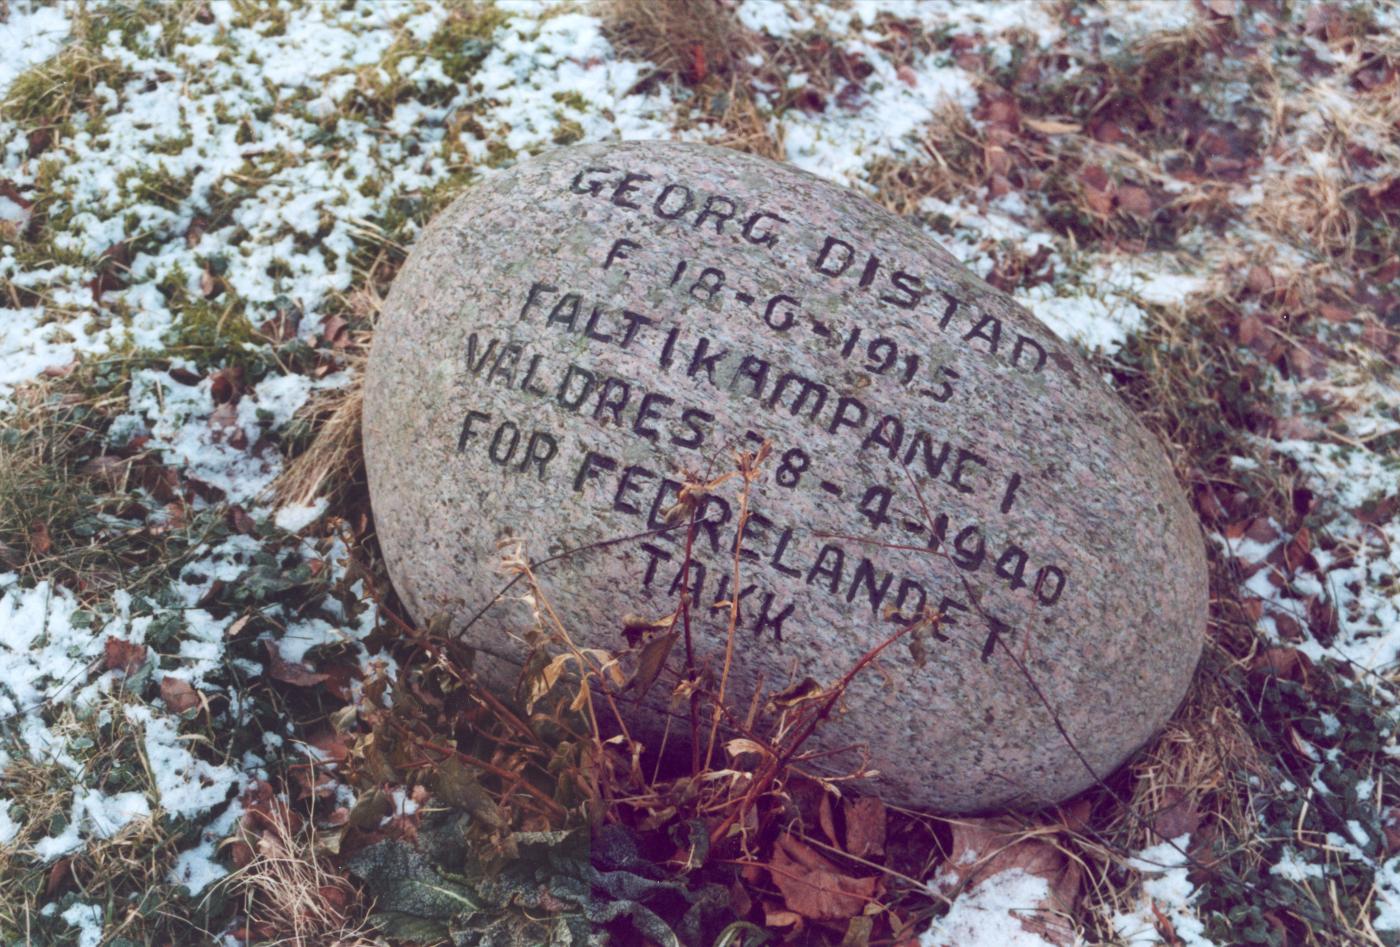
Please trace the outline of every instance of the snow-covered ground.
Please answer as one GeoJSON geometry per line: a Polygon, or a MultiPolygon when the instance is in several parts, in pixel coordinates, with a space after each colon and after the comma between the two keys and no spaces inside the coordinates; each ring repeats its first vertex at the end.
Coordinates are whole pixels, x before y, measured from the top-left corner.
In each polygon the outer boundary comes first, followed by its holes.
{"type": "MultiPolygon", "coordinates": [[[[682,102],[667,82],[643,83],[653,67],[614,50],[593,14],[507,1],[469,75],[431,43],[451,15],[439,2],[304,4],[290,14],[247,19],[234,4],[212,0],[169,28],[110,34],[100,53],[112,64],[85,110],[41,153],[33,153],[29,127],[0,111],[0,412],[13,411],[19,386],[81,360],[134,350],[160,354],[217,278],[224,302],[236,299],[253,326],[292,311],[307,341],[355,288],[364,253],[401,206],[454,177],[553,146],[564,127],[578,140],[717,137],[717,128],[680,122],[682,102]],[[55,233],[43,255],[20,247],[38,186],[55,196],[42,208],[55,233]]],[[[179,816],[203,824],[202,838],[179,858],[171,879],[197,894],[228,870],[215,849],[240,813],[238,797],[265,765],[256,753],[214,764],[189,752],[180,714],[162,702],[113,702],[133,667],[103,659],[110,642],[128,643],[157,684],[169,674],[201,692],[224,660],[230,623],[200,607],[213,582],[239,577],[257,553],[257,542],[237,534],[194,550],[169,588],[168,605],[139,604],[121,592],[96,603],[63,586],[0,573],[0,848],[20,832],[3,787],[4,769],[20,755],[68,770],[75,787],[64,828],[28,846],[47,863],[143,821],[179,816]],[[120,706],[156,778],[151,794],[94,790],[62,713],[111,714],[120,706]],[[152,627],[176,614],[181,629],[173,641],[148,642],[152,627]]],[[[1275,437],[1267,448],[1297,465],[1336,540],[1307,575],[1285,575],[1274,552],[1291,538],[1265,528],[1213,538],[1244,566],[1240,595],[1260,603],[1259,633],[1317,659],[1340,658],[1373,677],[1378,701],[1393,699],[1385,678],[1400,660],[1400,521],[1370,522],[1363,509],[1400,493],[1400,464],[1365,445],[1400,429],[1400,393],[1393,370],[1371,376],[1334,364],[1325,377],[1274,377],[1281,404],[1298,408],[1324,383],[1339,410],[1326,437],[1275,437]],[[1324,597],[1337,612],[1332,640],[1296,635],[1299,604],[1324,597]]],[[[867,0],[831,5],[742,0],[737,19],[773,40],[796,42],[816,31],[871,66],[855,107],[771,111],[765,119],[795,165],[868,192],[876,163],[927,157],[924,141],[947,108],[980,122],[978,77],[948,52],[897,53],[899,21],[984,42],[1000,57],[1018,40],[1046,50],[1067,38],[1054,3],[867,0]]],[[[920,218],[969,267],[987,276],[1009,246],[1056,275],[1015,295],[1059,335],[1110,356],[1160,311],[1187,308],[1234,277],[1239,262],[1215,252],[1210,234],[1187,234],[1167,248],[1082,247],[1046,226],[1028,195],[975,193],[920,201],[920,218]]],[[[272,509],[264,491],[282,468],[280,454],[241,447],[284,428],[313,392],[349,383],[349,375],[271,371],[229,411],[215,402],[210,378],[178,358],[132,374],[127,404],[108,434],[116,443],[143,437],[160,458],[291,533],[313,525],[325,507],[272,509]]],[[[1186,838],[1141,852],[1142,903],[1110,920],[1125,944],[1161,943],[1164,916],[1181,944],[1207,945],[1181,858],[1186,838]]],[[[1011,919],[1024,902],[1044,899],[1043,880],[1011,872],[969,890],[925,937],[925,944],[1046,943],[1011,919]]],[[[22,72],[59,54],[73,33],[78,6],[11,0],[0,28],[0,101],[22,72]]],[[[1119,46],[1199,27],[1203,5],[1162,1],[1121,5],[1097,25],[1119,46]]],[[[377,621],[373,602],[349,620],[279,615],[285,631],[269,638],[284,660],[298,662],[313,645],[341,639],[356,649],[377,621]]],[[[1375,929],[1400,931],[1400,854],[1385,860],[1348,843],[1333,848],[1376,873],[1375,929]]],[[[1265,165],[1233,183],[1232,200],[1247,209],[1267,204],[1279,169],[1265,165]]],[[[73,903],[63,914],[83,943],[97,943],[110,919],[99,904],[73,903]]],[[[1313,124],[1344,123],[1353,92],[1339,85],[1313,124]]],[[[344,545],[326,554],[302,539],[302,552],[344,575],[344,545]]],[[[1265,236],[1267,253],[1308,255],[1275,234],[1265,236]]],[[[782,90],[757,85],[755,102],[771,107],[782,90]]],[[[1302,878],[1329,868],[1303,859],[1293,869],[1302,878]]],[[[1347,55],[1314,39],[1317,56],[1347,55]]],[[[1338,326],[1338,344],[1357,344],[1338,326]]]]}

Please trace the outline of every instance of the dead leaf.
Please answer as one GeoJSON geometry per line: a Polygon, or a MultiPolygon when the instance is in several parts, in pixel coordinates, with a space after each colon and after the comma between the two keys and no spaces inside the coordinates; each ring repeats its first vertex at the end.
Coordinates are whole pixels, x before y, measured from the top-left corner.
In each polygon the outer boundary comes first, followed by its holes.
{"type": "Polygon", "coordinates": [[[1107,173],[1103,167],[1098,165],[1086,165],[1080,169],[1078,176],[1081,182],[1093,190],[1106,191],[1109,187],[1109,179],[1107,173]]]}
{"type": "Polygon", "coordinates": [[[239,505],[235,504],[228,509],[228,524],[237,532],[243,535],[251,536],[256,534],[256,523],[248,513],[239,505]]]}
{"type": "Polygon", "coordinates": [[[819,699],[825,696],[823,689],[812,678],[805,678],[795,684],[773,695],[767,703],[768,712],[775,713],[782,709],[786,709],[808,701],[819,699]]]}
{"type": "Polygon", "coordinates": [[[640,696],[644,696],[655,682],[665,667],[665,663],[674,645],[680,636],[679,630],[655,635],[642,646],[639,656],[637,670],[624,686],[624,690],[637,688],[640,696]]]}
{"type": "Polygon", "coordinates": [[[697,43],[692,46],[692,59],[689,77],[691,84],[698,84],[704,80],[708,73],[705,51],[703,44],[697,43]]]}
{"type": "Polygon", "coordinates": [[[207,230],[208,223],[203,217],[197,216],[192,219],[185,236],[185,242],[187,249],[193,249],[200,241],[207,230]]]}
{"type": "Polygon", "coordinates": [[[1084,191],[1085,201],[1093,213],[1100,216],[1106,216],[1111,213],[1113,202],[1112,195],[1105,191],[1085,186],[1084,191]]]}
{"type": "Polygon", "coordinates": [[[131,642],[115,638],[108,638],[104,644],[104,664],[106,669],[120,671],[126,675],[132,675],[145,664],[147,649],[144,644],[131,642]]]}
{"type": "Polygon", "coordinates": [[[834,865],[810,847],[786,832],[776,842],[768,870],[774,884],[782,894],[788,909],[803,917],[815,920],[839,920],[862,914],[866,904],[874,899],[880,882],[879,877],[855,878],[844,874],[834,865]]]}
{"type": "Polygon", "coordinates": [[[734,738],[725,743],[725,750],[732,757],[736,757],[750,753],[755,753],[762,757],[769,755],[768,750],[761,744],[756,741],[746,738],[734,738]]]}
{"type": "Polygon", "coordinates": [[[37,519],[29,525],[29,545],[34,555],[41,557],[47,555],[52,549],[52,539],[46,523],[37,519]]]}
{"type": "Polygon", "coordinates": [[[831,793],[823,791],[818,806],[818,822],[824,833],[833,846],[840,846],[841,843],[836,831],[831,799],[831,793]]]}
{"type": "Polygon", "coordinates": [[[1400,851],[1400,806],[1391,806],[1386,812],[1382,820],[1382,829],[1384,834],[1385,850],[1387,855],[1400,851]]]}
{"type": "Polygon", "coordinates": [[[73,880],[70,870],[73,860],[69,857],[62,857],[56,861],[49,871],[45,889],[45,896],[52,897],[62,890],[73,880]]]}
{"type": "Polygon", "coordinates": [[[288,662],[283,659],[273,641],[266,641],[266,647],[269,657],[269,673],[274,679],[297,686],[304,687],[314,686],[327,679],[328,675],[314,671],[305,665],[297,662],[288,662]]]}
{"type": "Polygon", "coordinates": [[[1184,791],[1170,786],[1164,793],[1162,805],[1153,813],[1151,825],[1153,830],[1162,841],[1174,840],[1185,834],[1194,833],[1199,826],[1201,819],[1200,814],[1191,798],[1184,791]]]}
{"type": "Polygon", "coordinates": [[[1257,317],[1251,314],[1241,318],[1237,327],[1237,333],[1240,344],[1248,347],[1263,336],[1265,330],[1263,322],[1257,317]]]}
{"type": "Polygon", "coordinates": [[[802,924],[802,916],[792,911],[786,910],[767,910],[765,914],[764,921],[766,926],[771,928],[795,926],[800,928],[802,924]]]}
{"type": "Polygon", "coordinates": [[[1312,544],[1310,531],[1305,525],[1294,536],[1284,548],[1284,561],[1288,568],[1295,571],[1305,564],[1311,554],[1312,544]]]}
{"type": "Polygon", "coordinates": [[[199,695],[188,682],[180,678],[167,674],[160,682],[160,696],[170,710],[178,715],[200,705],[199,695]]]}
{"type": "Polygon", "coordinates": [[[1257,294],[1263,294],[1272,291],[1276,285],[1273,275],[1266,267],[1257,264],[1250,267],[1246,277],[1245,284],[1247,289],[1257,294]]]}
{"type": "Polygon", "coordinates": [[[220,405],[230,402],[237,402],[247,388],[244,382],[244,371],[242,366],[222,368],[210,375],[210,395],[216,405],[220,405]]]}
{"type": "Polygon", "coordinates": [[[886,835],[886,809],[881,799],[873,796],[845,801],[846,841],[845,850],[852,855],[863,858],[883,855],[886,835]]]}
{"type": "Polygon", "coordinates": [[[321,335],[323,339],[335,346],[337,339],[344,335],[348,335],[347,329],[348,325],[347,320],[336,314],[330,314],[323,319],[321,335]]]}
{"type": "Polygon", "coordinates": [[[987,819],[968,819],[950,823],[953,836],[952,850],[945,865],[949,873],[939,876],[954,879],[944,889],[972,887],[1001,872],[1017,869],[1044,879],[1050,889],[1047,901],[1015,913],[1023,927],[1058,945],[1068,945],[1074,942],[1074,931],[1066,918],[1073,910],[1079,896],[1083,873],[1081,866],[1043,838],[1027,836],[1031,828],[1008,817],[987,819]]]}
{"type": "Polygon", "coordinates": [[[1250,663],[1249,670],[1250,674],[1262,674],[1274,676],[1287,680],[1305,682],[1312,663],[1307,656],[1293,648],[1277,646],[1264,649],[1257,653],[1250,663]]]}
{"type": "Polygon", "coordinates": [[[1142,188],[1132,185],[1121,185],[1116,192],[1118,206],[1134,216],[1146,218],[1152,215],[1154,208],[1153,202],[1149,192],[1142,188]]]}

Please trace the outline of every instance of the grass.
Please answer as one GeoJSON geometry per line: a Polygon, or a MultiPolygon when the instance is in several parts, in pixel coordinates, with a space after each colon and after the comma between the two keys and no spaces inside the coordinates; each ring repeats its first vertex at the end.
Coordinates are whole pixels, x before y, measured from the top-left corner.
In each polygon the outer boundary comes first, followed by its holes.
{"type": "MultiPolygon", "coordinates": [[[[252,942],[371,943],[360,857],[406,839],[454,833],[479,865],[435,851],[434,931],[542,935],[548,919],[610,902],[630,905],[614,927],[638,938],[652,915],[694,943],[750,943],[759,925],[794,943],[905,943],[946,911],[952,894],[923,885],[981,824],[889,809],[884,853],[858,854],[847,844],[862,815],[831,803],[790,767],[801,749],[760,733],[753,756],[729,755],[698,726],[705,759],[678,775],[607,728],[617,681],[607,663],[574,647],[537,587],[539,653],[524,672],[521,699],[504,699],[478,684],[467,648],[403,620],[374,541],[358,449],[359,385],[321,391],[266,448],[289,459],[277,484],[279,502],[331,501],[313,552],[199,487],[145,445],[108,437],[138,371],[184,361],[199,375],[240,368],[246,385],[281,373],[360,372],[380,305],[417,229],[478,176],[461,135],[490,140],[486,165],[519,157],[470,109],[444,118],[446,177],[354,223],[351,284],[312,315],[328,319],[304,339],[287,337],[300,304],[255,305],[237,295],[223,259],[209,258],[199,293],[173,272],[159,286],[178,319],[163,351],[90,359],[22,390],[0,429],[0,571],[64,586],[95,607],[128,590],[137,617],[168,623],[150,669],[84,710],[46,709],[45,725],[82,751],[74,768],[16,755],[0,777],[19,835],[0,849],[0,940],[59,942],[73,929],[43,906],[102,905],[110,943],[184,942],[232,927],[252,942]],[[177,853],[197,840],[197,825],[156,812],[54,864],[26,849],[64,826],[78,785],[159,798],[139,735],[122,710],[159,699],[152,671],[184,668],[177,616],[190,606],[163,597],[185,566],[236,535],[259,552],[198,605],[232,630],[202,707],[185,712],[180,733],[212,765],[259,753],[266,764],[224,851],[234,873],[207,898],[189,900],[168,878],[177,853]],[[307,615],[341,623],[372,600],[383,614],[370,646],[396,661],[396,675],[366,673],[346,646],[320,646],[295,667],[251,673],[286,626],[307,615]],[[870,886],[870,913],[812,922],[783,915],[795,895],[770,867],[781,848],[870,886]],[[606,820],[650,861],[609,863],[633,888],[580,906],[568,900],[580,830],[606,820]],[[215,720],[236,704],[247,712],[233,734],[215,720]],[[298,740],[337,766],[310,766],[298,740]],[[488,906],[468,917],[461,899],[488,906]]],[[[864,174],[873,197],[892,210],[953,234],[919,206],[928,196],[958,204],[1020,194],[1035,228],[1055,235],[1067,268],[1104,253],[1201,255],[1226,274],[1188,308],[1145,304],[1146,325],[1097,366],[1164,444],[1206,530],[1225,534],[1267,523],[1290,543],[1274,567],[1299,610],[1292,643],[1335,635],[1336,618],[1303,591],[1319,554],[1352,556],[1299,466],[1269,446],[1283,425],[1310,419],[1326,437],[1343,437],[1351,383],[1392,377],[1399,219],[1382,170],[1400,162],[1393,135],[1400,97],[1386,73],[1400,55],[1359,7],[1308,26],[1259,13],[1204,13],[1188,31],[1153,35],[1107,54],[1075,34],[1075,69],[1024,33],[996,46],[884,16],[881,52],[897,67],[936,55],[977,73],[977,113],[947,109],[927,131],[920,156],[878,158],[864,174]],[[1263,175],[1257,201],[1237,201],[1239,183],[1267,158],[1288,173],[1263,175]],[[1304,34],[1350,59],[1347,69],[1309,60],[1304,34]],[[1304,407],[1290,392],[1321,367],[1304,407]]],[[[1375,877],[1342,853],[1354,822],[1375,842],[1363,855],[1382,858],[1394,722],[1385,709],[1392,685],[1332,659],[1314,663],[1259,632],[1260,602],[1241,592],[1249,567],[1211,543],[1211,612],[1207,653],[1189,697],[1170,725],[1126,767],[1064,809],[1015,817],[997,827],[996,849],[1082,878],[1053,923],[1095,942],[1114,942],[1113,916],[1140,904],[1142,849],[1189,832],[1188,865],[1206,932],[1216,943],[1391,944],[1370,926],[1375,877]],[[1329,870],[1327,878],[1295,878],[1272,871],[1292,851],[1329,870]]],[[[826,107],[868,67],[816,34],[773,37],[748,29],[725,4],[612,0],[600,9],[615,48],[655,65],[640,85],[672,92],[678,131],[705,128],[716,143],[783,158],[782,116],[826,107]]],[[[92,264],[54,239],[72,224],[58,151],[96,110],[96,89],[132,78],[102,47],[152,27],[167,52],[200,6],[128,3],[78,18],[73,45],[13,84],[4,107],[42,164],[25,230],[0,233],[22,268],[92,264]]],[[[312,116],[305,93],[279,103],[348,148],[340,122],[385,123],[405,101],[451,102],[452,86],[410,83],[401,67],[408,56],[436,59],[451,83],[471,83],[505,17],[485,4],[458,4],[422,44],[399,35],[376,62],[352,69],[355,91],[328,115],[312,116]]],[[[257,155],[209,197],[201,227],[229,227],[249,198],[296,164],[292,155],[257,155]]],[[[990,250],[989,280],[1010,293],[1067,277],[1008,240],[990,250]]],[[[151,172],[122,180],[123,194],[170,210],[188,205],[191,182],[151,172]]],[[[592,103],[577,92],[556,95],[555,145],[580,138],[592,103]]],[[[188,234],[148,233],[103,264],[116,289],[135,257],[188,234]]],[[[239,4],[241,23],[284,36],[296,15],[239,4]]],[[[630,673],[667,647],[665,635],[641,630],[635,649],[614,655],[630,673]]],[[[54,303],[44,290],[0,277],[0,298],[13,307],[54,303]]],[[[702,724],[724,700],[713,683],[696,698],[702,724]]],[[[1181,919],[1159,912],[1158,937],[1173,944],[1181,919]]],[[[1378,456],[1395,445],[1384,435],[1357,443],[1378,456]]],[[[659,686],[675,686],[687,669],[673,660],[659,686]]],[[[512,563],[529,588],[529,563],[512,563]]]]}

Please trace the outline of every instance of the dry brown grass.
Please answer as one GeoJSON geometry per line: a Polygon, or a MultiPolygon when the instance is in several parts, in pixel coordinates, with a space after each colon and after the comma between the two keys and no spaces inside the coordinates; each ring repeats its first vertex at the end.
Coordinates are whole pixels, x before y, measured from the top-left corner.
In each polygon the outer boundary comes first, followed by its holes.
{"type": "Polygon", "coordinates": [[[341,491],[360,480],[363,463],[360,442],[360,428],[363,400],[363,371],[365,356],[359,355],[346,367],[352,380],[343,386],[318,392],[299,412],[299,417],[315,426],[316,433],[308,448],[291,461],[271,487],[275,497],[282,504],[308,504],[324,495],[333,500],[339,499],[341,491]]]}
{"type": "Polygon", "coordinates": [[[242,845],[248,862],[220,882],[220,887],[234,895],[241,903],[247,940],[265,944],[286,944],[295,947],[359,947],[382,942],[368,935],[370,927],[365,918],[367,905],[356,904],[360,894],[344,876],[330,869],[314,824],[302,822],[284,802],[274,799],[246,817],[235,839],[242,845]]]}
{"type": "Polygon", "coordinates": [[[0,845],[0,932],[30,931],[44,903],[72,891],[88,903],[127,905],[126,909],[108,914],[106,936],[141,938],[150,921],[142,916],[160,896],[156,892],[173,866],[180,838],[161,817],[154,802],[158,797],[155,781],[144,759],[140,729],[127,722],[121,696],[113,696],[81,713],[65,708],[49,726],[61,746],[88,741],[92,751],[79,761],[84,769],[77,777],[62,762],[18,757],[8,762],[0,779],[0,796],[9,802],[11,816],[20,826],[10,845],[0,845]],[[109,837],[102,838],[89,827],[80,850],[42,863],[34,856],[33,845],[69,822],[76,783],[104,794],[140,791],[151,805],[152,815],[132,820],[109,837]]]}
{"type": "Polygon", "coordinates": [[[731,77],[744,72],[744,58],[759,48],[758,38],[740,24],[730,7],[721,0],[602,0],[599,9],[619,46],[636,57],[651,61],[667,74],[692,85],[698,85],[712,75],[731,77]]]}

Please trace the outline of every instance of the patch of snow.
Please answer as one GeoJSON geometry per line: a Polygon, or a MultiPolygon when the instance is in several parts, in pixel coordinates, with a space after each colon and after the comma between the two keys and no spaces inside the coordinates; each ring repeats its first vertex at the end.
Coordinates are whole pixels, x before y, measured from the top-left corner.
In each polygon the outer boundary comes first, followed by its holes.
{"type": "Polygon", "coordinates": [[[103,941],[103,923],[105,916],[104,909],[99,905],[88,904],[81,902],[76,902],[58,916],[70,925],[78,929],[76,947],[97,947],[103,941]]]}
{"type": "Polygon", "coordinates": [[[7,800],[0,800],[0,847],[10,844],[17,836],[22,827],[19,823],[14,820],[10,812],[11,802],[7,800]]]}
{"type": "Polygon", "coordinates": [[[740,23],[747,28],[756,32],[761,32],[775,38],[786,38],[798,33],[810,31],[817,25],[809,10],[778,0],[743,0],[735,12],[740,23]]]}
{"type": "Polygon", "coordinates": [[[1053,947],[1050,941],[1022,926],[1021,918],[1032,919],[1042,912],[1042,907],[1050,898],[1049,886],[1045,879],[1016,868],[1000,872],[980,882],[954,900],[948,913],[920,937],[919,947],[1046,947],[1053,947]]]}
{"type": "Polygon", "coordinates": [[[1128,947],[1165,943],[1156,931],[1157,916],[1163,916],[1171,924],[1179,943],[1185,947],[1216,947],[1213,941],[1206,937],[1204,926],[1192,906],[1199,893],[1187,878],[1190,835],[1184,834],[1177,838],[1142,850],[1128,864],[1143,875],[1142,902],[1133,911],[1117,913],[1112,919],[1114,930],[1128,947]]]}
{"type": "Polygon", "coordinates": [[[977,93],[969,73],[929,53],[900,68],[877,46],[861,39],[844,44],[845,53],[862,56],[872,68],[872,73],[858,84],[847,83],[821,113],[787,109],[779,119],[786,149],[786,158],[791,164],[840,183],[868,188],[861,176],[872,160],[883,157],[908,156],[920,152],[919,136],[941,108],[951,106],[970,111],[977,103],[977,93]]]}
{"type": "Polygon", "coordinates": [[[70,3],[49,4],[25,0],[12,0],[8,8],[8,17],[0,21],[0,84],[0,102],[4,101],[13,82],[23,72],[50,59],[59,52],[70,34],[70,19],[74,5],[70,3]]]}
{"type": "Polygon", "coordinates": [[[319,498],[307,504],[286,504],[279,508],[275,515],[275,523],[278,528],[294,533],[299,532],[319,519],[324,514],[329,502],[324,498],[319,498]]]}
{"type": "Polygon", "coordinates": [[[79,787],[75,792],[73,807],[73,821],[82,823],[91,829],[91,835],[103,839],[113,837],[133,821],[150,818],[151,812],[143,792],[123,792],[108,796],[85,787],[79,787]]]}
{"type": "Polygon", "coordinates": [[[1199,17],[1195,4],[1190,0],[1121,0],[1113,6],[1113,15],[1104,19],[1108,34],[1106,41],[1129,45],[1151,35],[1177,33],[1190,29],[1197,24],[1199,17]]]}
{"type": "Polygon", "coordinates": [[[542,18],[545,7],[527,8],[533,15],[514,16],[495,32],[491,50],[473,78],[474,94],[462,105],[487,120],[485,138],[463,131],[461,141],[471,158],[485,163],[491,156],[490,141],[499,141],[514,152],[533,152],[551,147],[562,115],[577,124],[585,141],[653,139],[674,138],[671,123],[673,105],[665,87],[646,97],[625,94],[646,75],[650,64],[616,59],[597,18],[574,12],[542,18]],[[586,109],[565,108],[564,98],[584,101],[586,109]]]}
{"type": "Polygon", "coordinates": [[[128,721],[143,728],[145,753],[157,788],[159,805],[165,814],[189,818],[203,814],[227,801],[230,790],[241,787],[238,771],[228,766],[211,764],[197,758],[187,749],[178,732],[178,719],[156,714],[147,706],[129,705],[124,708],[128,721]]]}
{"type": "Polygon", "coordinates": [[[1379,931],[1400,931],[1400,855],[1396,855],[1380,865],[1376,873],[1376,913],[1372,922],[1373,927],[1379,931]]]}
{"type": "Polygon", "coordinates": [[[80,347],[77,339],[81,337],[81,326],[70,327],[57,320],[47,319],[44,309],[37,307],[10,309],[0,307],[0,401],[7,397],[16,385],[38,377],[44,370],[70,363],[80,347]]]}
{"type": "Polygon", "coordinates": [[[1304,855],[1290,846],[1284,846],[1283,852],[1269,869],[1269,873],[1297,883],[1303,883],[1312,878],[1323,878],[1327,874],[1324,865],[1308,861],[1304,855]]]}
{"type": "Polygon", "coordinates": [[[243,813],[243,806],[235,799],[222,813],[202,827],[199,844],[179,854],[167,877],[171,883],[185,886],[191,896],[197,896],[211,884],[227,875],[228,871],[216,858],[221,841],[229,836],[243,813]]]}

